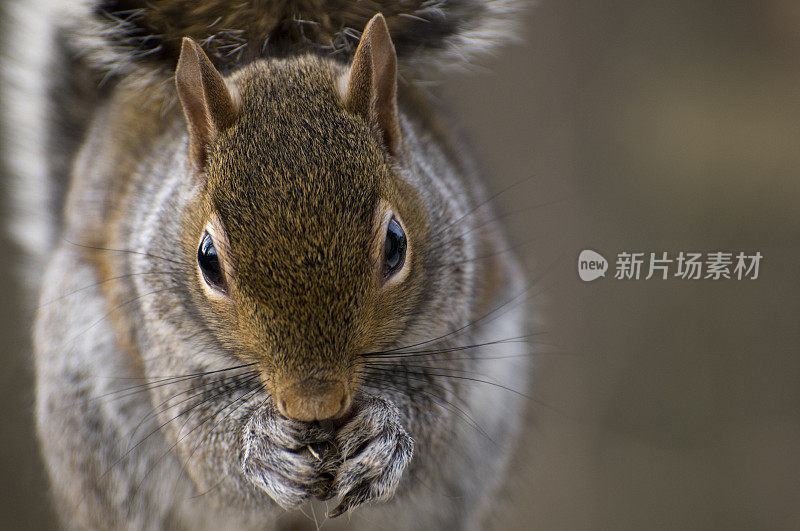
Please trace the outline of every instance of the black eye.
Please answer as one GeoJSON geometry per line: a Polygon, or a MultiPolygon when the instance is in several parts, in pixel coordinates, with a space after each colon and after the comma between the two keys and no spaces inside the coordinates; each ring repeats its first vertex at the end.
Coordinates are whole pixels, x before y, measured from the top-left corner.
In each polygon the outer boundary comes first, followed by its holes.
{"type": "Polygon", "coordinates": [[[225,290],[225,279],[213,240],[210,235],[206,232],[201,241],[198,250],[197,258],[199,266],[206,281],[210,286],[223,291],[225,290]]]}
{"type": "Polygon", "coordinates": [[[402,268],[405,259],[407,244],[406,236],[398,221],[394,217],[389,222],[385,241],[383,275],[387,278],[402,268]]]}

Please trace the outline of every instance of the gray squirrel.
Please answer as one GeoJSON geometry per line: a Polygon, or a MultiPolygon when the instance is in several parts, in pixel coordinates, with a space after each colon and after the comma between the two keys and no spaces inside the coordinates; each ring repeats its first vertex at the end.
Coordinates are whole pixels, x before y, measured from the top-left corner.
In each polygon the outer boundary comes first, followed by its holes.
{"type": "Polygon", "coordinates": [[[495,501],[521,424],[522,404],[508,389],[524,390],[528,384],[523,274],[494,218],[470,155],[454,128],[413,80],[441,66],[457,65],[512,37],[523,3],[509,0],[366,0],[334,3],[310,1],[38,0],[9,5],[5,41],[17,43],[4,67],[4,157],[14,177],[12,227],[27,252],[27,278],[39,299],[34,331],[37,430],[58,516],[69,528],[266,528],[284,525],[286,511],[325,505],[329,519],[347,513],[354,529],[477,529],[495,501]]]}

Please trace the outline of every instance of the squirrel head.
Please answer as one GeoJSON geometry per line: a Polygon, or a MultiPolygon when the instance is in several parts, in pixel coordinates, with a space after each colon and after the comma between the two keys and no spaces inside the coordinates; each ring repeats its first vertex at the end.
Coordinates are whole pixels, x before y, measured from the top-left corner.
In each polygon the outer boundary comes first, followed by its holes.
{"type": "Polygon", "coordinates": [[[191,298],[199,316],[226,351],[258,368],[264,386],[283,415],[307,422],[344,416],[360,381],[359,355],[393,346],[411,318],[425,288],[423,271],[430,222],[419,192],[401,177],[404,156],[396,98],[397,84],[395,51],[382,16],[378,15],[367,25],[351,65],[345,66],[311,56],[253,63],[224,79],[196,43],[185,38],[176,74],[176,85],[188,128],[188,169],[197,192],[183,213],[182,236],[184,251],[197,264],[191,298]]]}

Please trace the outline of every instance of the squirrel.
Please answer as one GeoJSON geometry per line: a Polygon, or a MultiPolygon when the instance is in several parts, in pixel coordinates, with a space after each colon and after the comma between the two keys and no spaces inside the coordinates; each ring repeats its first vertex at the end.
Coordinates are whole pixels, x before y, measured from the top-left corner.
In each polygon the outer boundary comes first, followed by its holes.
{"type": "Polygon", "coordinates": [[[15,47],[5,65],[4,156],[14,178],[12,226],[27,252],[27,278],[39,295],[33,334],[37,432],[58,518],[68,528],[265,528],[286,524],[286,512],[325,504],[329,519],[347,513],[354,529],[478,529],[496,501],[522,421],[522,405],[508,389],[524,390],[528,384],[523,272],[492,212],[471,153],[441,109],[417,82],[441,67],[458,66],[513,36],[523,3],[512,0],[377,0],[331,3],[307,1],[38,0],[10,5],[6,30],[15,47]]]}

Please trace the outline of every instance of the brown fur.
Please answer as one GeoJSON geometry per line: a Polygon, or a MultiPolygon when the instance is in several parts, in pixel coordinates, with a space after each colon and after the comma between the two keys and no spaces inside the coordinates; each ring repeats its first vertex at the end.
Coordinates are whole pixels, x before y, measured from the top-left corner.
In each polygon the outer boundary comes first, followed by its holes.
{"type": "Polygon", "coordinates": [[[376,233],[375,216],[379,198],[388,198],[413,234],[416,260],[423,260],[427,218],[419,199],[400,182],[389,158],[372,134],[372,124],[364,117],[347,112],[336,91],[336,77],[308,58],[287,69],[254,64],[236,76],[241,102],[239,118],[210,148],[201,211],[208,213],[187,230],[186,260],[191,260],[196,250],[198,236],[212,211],[219,216],[231,246],[224,251],[233,281],[229,300],[214,302],[215,309],[206,312],[207,298],[200,289],[194,289],[196,305],[207,315],[208,323],[243,361],[258,361],[267,377],[268,387],[272,392],[303,378],[329,378],[348,383],[352,393],[357,389],[358,369],[354,354],[386,348],[402,331],[403,318],[420,298],[422,264],[411,264],[412,273],[403,286],[382,291],[371,257],[384,240],[376,233]]]}

